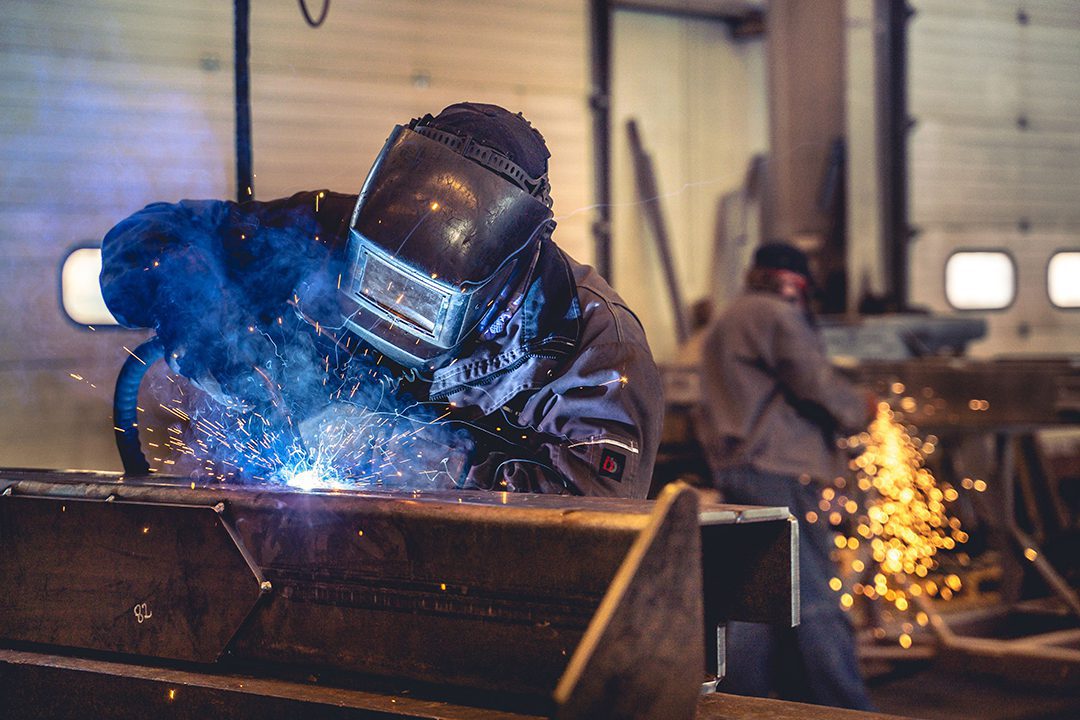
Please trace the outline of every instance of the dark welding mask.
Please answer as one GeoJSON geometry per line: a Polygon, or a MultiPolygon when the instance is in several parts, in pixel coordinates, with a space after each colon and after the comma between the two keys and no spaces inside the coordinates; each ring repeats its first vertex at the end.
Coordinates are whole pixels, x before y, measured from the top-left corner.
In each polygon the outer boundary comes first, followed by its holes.
{"type": "Polygon", "coordinates": [[[490,337],[499,331],[521,303],[539,253],[540,243],[553,227],[546,175],[533,179],[504,155],[472,140],[425,125],[431,116],[395,128],[376,160],[361,190],[351,222],[346,274],[340,287],[346,326],[387,357],[406,367],[435,366],[472,337],[490,337]]]}

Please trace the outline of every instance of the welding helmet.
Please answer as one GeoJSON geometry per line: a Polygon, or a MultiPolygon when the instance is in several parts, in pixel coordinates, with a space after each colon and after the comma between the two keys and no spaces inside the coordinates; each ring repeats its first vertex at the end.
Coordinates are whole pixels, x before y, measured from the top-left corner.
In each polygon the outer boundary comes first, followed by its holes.
{"type": "Polygon", "coordinates": [[[470,338],[495,336],[520,305],[539,254],[540,243],[554,229],[547,176],[547,150],[542,137],[522,117],[495,106],[464,103],[448,107],[435,118],[429,115],[393,129],[365,181],[350,223],[346,273],[340,287],[346,326],[380,352],[404,367],[434,366],[450,356],[470,338]]]}

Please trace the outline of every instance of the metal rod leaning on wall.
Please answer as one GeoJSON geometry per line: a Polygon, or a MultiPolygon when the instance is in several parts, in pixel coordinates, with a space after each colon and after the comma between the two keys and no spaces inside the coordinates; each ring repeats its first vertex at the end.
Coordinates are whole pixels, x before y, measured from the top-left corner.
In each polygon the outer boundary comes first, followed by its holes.
{"type": "Polygon", "coordinates": [[[648,221],[652,228],[663,268],[675,317],[677,338],[680,344],[687,341],[690,333],[686,308],[683,302],[670,248],[671,247],[661,209],[659,192],[650,156],[644,151],[635,119],[629,119],[626,124],[634,166],[638,199],[648,221]]]}

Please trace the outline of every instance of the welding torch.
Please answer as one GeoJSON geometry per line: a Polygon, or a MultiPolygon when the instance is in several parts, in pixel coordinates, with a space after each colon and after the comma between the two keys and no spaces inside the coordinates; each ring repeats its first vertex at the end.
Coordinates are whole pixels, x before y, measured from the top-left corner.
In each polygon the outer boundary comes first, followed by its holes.
{"type": "Polygon", "coordinates": [[[283,421],[282,425],[287,435],[289,442],[289,446],[292,451],[300,453],[305,461],[310,460],[310,455],[298,427],[294,422],[279,388],[266,371],[258,366],[252,368],[261,379],[271,400],[271,403],[283,421]]]}
{"type": "MultiPolygon", "coordinates": [[[[138,430],[138,393],[145,374],[153,364],[164,358],[165,352],[163,342],[156,336],[144,342],[129,354],[118,375],[114,392],[114,428],[118,452],[126,476],[144,476],[150,473],[150,467],[142,450],[138,430]]],[[[279,416],[291,451],[302,455],[305,460],[310,458],[307,448],[277,386],[266,372],[255,365],[252,369],[260,376],[272,405],[279,416]]]]}

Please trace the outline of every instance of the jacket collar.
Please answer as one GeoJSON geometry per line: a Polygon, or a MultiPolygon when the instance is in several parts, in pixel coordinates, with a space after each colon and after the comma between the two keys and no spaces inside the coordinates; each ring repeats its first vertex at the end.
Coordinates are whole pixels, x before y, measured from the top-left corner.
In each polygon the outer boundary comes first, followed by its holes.
{"type": "Polygon", "coordinates": [[[555,368],[577,347],[581,331],[581,312],[571,268],[562,252],[548,239],[542,244],[536,272],[520,308],[507,324],[505,331],[491,340],[476,344],[462,357],[435,371],[429,393],[432,399],[445,399],[458,406],[476,406],[486,415],[505,405],[519,392],[540,387],[548,382],[555,368]]]}

